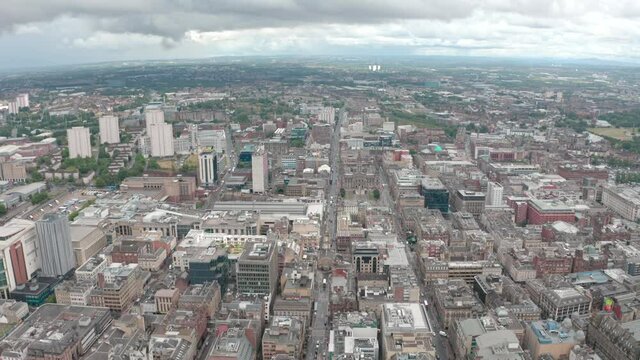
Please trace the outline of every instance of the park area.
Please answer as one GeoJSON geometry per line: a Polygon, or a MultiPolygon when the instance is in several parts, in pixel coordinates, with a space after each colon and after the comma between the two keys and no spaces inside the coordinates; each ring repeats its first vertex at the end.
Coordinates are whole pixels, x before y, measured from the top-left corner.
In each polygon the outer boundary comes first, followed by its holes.
{"type": "Polygon", "coordinates": [[[636,128],[589,128],[588,131],[594,134],[599,136],[606,137],[623,141],[627,141],[632,140],[635,134],[640,134],[640,129],[636,128]]]}

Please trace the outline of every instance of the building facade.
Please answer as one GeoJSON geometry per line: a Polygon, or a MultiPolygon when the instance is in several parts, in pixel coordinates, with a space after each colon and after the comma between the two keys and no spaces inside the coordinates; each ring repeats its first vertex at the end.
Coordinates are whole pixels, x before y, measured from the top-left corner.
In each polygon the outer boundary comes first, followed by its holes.
{"type": "Polygon", "coordinates": [[[269,171],[267,154],[263,146],[259,146],[256,150],[252,156],[251,162],[252,164],[252,189],[254,193],[263,193],[267,190],[269,181],[269,171]]]}
{"type": "Polygon", "coordinates": [[[41,263],[41,271],[42,275],[55,277],[65,275],[76,266],[72,243],[70,228],[67,217],[63,214],[55,213],[48,213],[36,222],[37,244],[37,253],[41,263]]]}
{"type": "Polygon", "coordinates": [[[116,144],[120,143],[118,116],[110,115],[99,117],[99,124],[100,144],[116,144]]]}
{"type": "Polygon", "coordinates": [[[80,158],[92,157],[90,137],[90,132],[89,128],[83,127],[72,127],[71,129],[67,129],[67,136],[69,152],[69,159],[80,158]]]}
{"type": "Polygon", "coordinates": [[[273,295],[277,287],[278,267],[278,254],[275,242],[268,242],[266,243],[247,243],[244,251],[238,260],[236,269],[237,289],[238,293],[268,295],[273,295]]]}

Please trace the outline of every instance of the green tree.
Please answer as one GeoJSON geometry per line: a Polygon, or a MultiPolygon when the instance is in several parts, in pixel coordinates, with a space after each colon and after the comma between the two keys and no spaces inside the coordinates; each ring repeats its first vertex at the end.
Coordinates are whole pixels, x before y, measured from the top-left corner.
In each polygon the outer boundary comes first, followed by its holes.
{"type": "Polygon", "coordinates": [[[39,204],[45,202],[49,199],[49,194],[46,192],[42,192],[34,194],[31,197],[31,201],[33,205],[39,204]]]}
{"type": "Polygon", "coordinates": [[[30,176],[30,181],[35,182],[43,181],[44,180],[44,176],[39,172],[38,173],[37,169],[33,169],[33,170],[29,172],[30,176]]]}
{"type": "Polygon", "coordinates": [[[160,166],[157,160],[155,159],[150,159],[148,162],[148,168],[151,169],[160,169],[160,166]]]}
{"type": "Polygon", "coordinates": [[[346,192],[344,188],[340,188],[340,195],[343,199],[346,195],[346,192]]]}
{"type": "Polygon", "coordinates": [[[373,196],[375,200],[379,200],[380,198],[380,193],[379,189],[374,189],[373,192],[373,196]]]}
{"type": "Polygon", "coordinates": [[[0,204],[0,216],[3,216],[7,213],[7,209],[5,205],[4,204],[0,204]]]}

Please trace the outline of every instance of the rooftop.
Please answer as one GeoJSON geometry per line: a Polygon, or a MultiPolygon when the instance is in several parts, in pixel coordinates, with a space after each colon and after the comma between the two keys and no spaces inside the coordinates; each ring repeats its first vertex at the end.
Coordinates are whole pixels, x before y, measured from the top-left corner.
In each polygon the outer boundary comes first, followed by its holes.
{"type": "Polygon", "coordinates": [[[411,303],[387,303],[383,305],[383,315],[382,315],[385,332],[399,332],[397,331],[411,332],[422,331],[433,332],[424,308],[421,304],[411,303]]]}

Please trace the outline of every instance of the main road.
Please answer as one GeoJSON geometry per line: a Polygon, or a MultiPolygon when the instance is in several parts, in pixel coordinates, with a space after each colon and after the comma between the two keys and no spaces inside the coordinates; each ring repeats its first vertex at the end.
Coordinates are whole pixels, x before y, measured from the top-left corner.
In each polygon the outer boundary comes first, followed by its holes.
{"type": "MultiPolygon", "coordinates": [[[[339,173],[340,129],[347,116],[347,112],[342,108],[338,113],[330,145],[329,156],[330,176],[325,195],[325,208],[321,230],[320,245],[318,252],[318,258],[327,257],[334,259],[336,228],[336,205],[339,193],[339,173]]],[[[325,359],[328,352],[329,332],[331,327],[329,313],[331,286],[331,277],[327,273],[316,267],[314,297],[315,301],[312,322],[308,332],[308,339],[305,359],[325,359]]]]}

